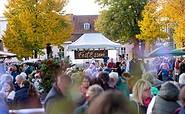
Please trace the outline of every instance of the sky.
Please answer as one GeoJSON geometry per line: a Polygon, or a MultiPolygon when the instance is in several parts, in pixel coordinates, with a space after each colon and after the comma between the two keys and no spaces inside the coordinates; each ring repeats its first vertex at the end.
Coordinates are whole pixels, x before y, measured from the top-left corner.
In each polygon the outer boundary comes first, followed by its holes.
{"type": "MultiPolygon", "coordinates": [[[[98,3],[94,3],[94,0],[69,0],[69,2],[67,6],[65,7],[66,13],[71,13],[75,15],[95,15],[99,14],[99,11],[101,11],[100,7],[96,4],[98,3]]],[[[7,0],[0,0],[1,4],[0,2],[0,16],[3,16],[3,13],[5,9],[4,4],[7,4],[7,0]]]]}

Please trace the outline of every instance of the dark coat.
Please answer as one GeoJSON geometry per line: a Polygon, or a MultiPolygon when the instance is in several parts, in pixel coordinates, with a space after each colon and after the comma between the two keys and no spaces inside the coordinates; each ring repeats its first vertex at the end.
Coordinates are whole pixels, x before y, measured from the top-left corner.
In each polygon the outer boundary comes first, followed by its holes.
{"type": "Polygon", "coordinates": [[[73,104],[72,99],[70,95],[66,96],[60,91],[59,90],[56,85],[53,85],[52,89],[50,91],[46,97],[45,102],[45,114],[72,114],[73,112],[73,104]]]}
{"type": "Polygon", "coordinates": [[[174,114],[175,110],[178,108],[180,108],[180,105],[176,102],[178,99],[179,91],[177,87],[173,84],[169,82],[167,82],[163,84],[158,94],[158,96],[156,96],[156,98],[153,109],[153,114],[174,114]]]}
{"type": "Polygon", "coordinates": [[[133,60],[129,61],[129,72],[132,76],[133,75],[138,79],[140,79],[142,75],[141,62],[138,60],[133,60]]]}
{"type": "Polygon", "coordinates": [[[179,76],[183,73],[185,73],[185,65],[182,61],[179,65],[179,76]]]}
{"type": "Polygon", "coordinates": [[[38,96],[31,96],[27,94],[28,92],[29,87],[22,87],[21,89],[20,87],[20,91],[19,89],[15,94],[14,100],[14,104],[15,108],[21,109],[28,108],[41,108],[41,104],[40,97],[38,96]]]}

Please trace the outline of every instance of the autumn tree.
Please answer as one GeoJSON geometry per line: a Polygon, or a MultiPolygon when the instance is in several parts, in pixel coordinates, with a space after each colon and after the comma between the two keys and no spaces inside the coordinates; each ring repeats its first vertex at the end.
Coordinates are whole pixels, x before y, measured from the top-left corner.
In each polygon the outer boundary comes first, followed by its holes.
{"type": "Polygon", "coordinates": [[[135,35],[140,33],[139,25],[138,27],[138,21],[142,19],[142,17],[141,13],[143,10],[147,0],[105,0],[96,0],[96,2],[100,5],[105,8],[100,14],[96,22],[95,23],[95,28],[96,30],[101,32],[107,37],[112,40],[117,41],[123,43],[131,42],[131,43],[135,42],[135,53],[138,49],[138,40],[135,35]]]}
{"type": "Polygon", "coordinates": [[[168,26],[171,28],[173,28],[174,32],[173,36],[175,41],[177,42],[177,47],[185,47],[185,14],[184,16],[185,12],[185,1],[183,0],[160,0],[161,4],[161,17],[162,17],[168,22],[168,26]]]}
{"type": "Polygon", "coordinates": [[[8,49],[12,52],[18,55],[19,58],[26,57],[33,57],[33,51],[37,53],[38,52],[45,48],[48,42],[52,44],[57,46],[66,41],[70,38],[71,33],[73,29],[72,23],[70,21],[68,17],[64,15],[64,11],[62,11],[64,7],[67,3],[69,1],[63,0],[9,0],[7,5],[6,6],[6,10],[4,13],[8,23],[8,26],[2,38],[5,46],[8,49]]]}
{"type": "Polygon", "coordinates": [[[159,8],[160,4],[157,3],[156,0],[150,0],[152,1],[148,1],[148,2],[145,6],[143,11],[142,12],[143,19],[138,22],[138,24],[140,28],[140,34],[137,34],[136,37],[137,38],[141,40],[144,40],[146,44],[146,45],[148,52],[150,48],[150,44],[155,41],[159,39],[160,38],[167,38],[168,34],[164,29],[166,24],[166,21],[163,21],[163,19],[161,19],[159,15],[160,15],[160,11],[159,8]]]}

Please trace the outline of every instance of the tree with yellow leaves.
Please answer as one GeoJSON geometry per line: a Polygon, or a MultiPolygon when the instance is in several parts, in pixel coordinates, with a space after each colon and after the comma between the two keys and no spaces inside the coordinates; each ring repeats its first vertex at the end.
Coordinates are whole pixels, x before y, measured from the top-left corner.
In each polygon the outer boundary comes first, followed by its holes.
{"type": "Polygon", "coordinates": [[[146,4],[148,5],[145,5],[144,10],[142,12],[143,20],[139,21],[138,24],[140,28],[140,34],[137,34],[136,37],[137,38],[141,40],[144,40],[146,44],[146,46],[149,50],[150,46],[150,43],[157,40],[157,39],[162,38],[167,38],[168,34],[164,31],[165,25],[165,24],[162,19],[159,18],[159,9],[158,11],[159,6],[155,1],[151,1],[146,4]]]}
{"type": "MultiPolygon", "coordinates": [[[[33,52],[38,52],[45,48],[48,42],[52,44],[57,46],[66,41],[70,38],[71,33],[73,29],[73,26],[68,17],[64,15],[64,11],[62,11],[64,7],[68,2],[69,1],[63,0],[9,0],[7,5],[6,6],[7,10],[4,13],[8,23],[8,26],[6,31],[2,38],[5,46],[8,49],[12,52],[18,55],[19,58],[26,57],[33,57],[33,52]]],[[[35,54],[35,57],[37,57],[37,54],[35,54]]]]}
{"type": "Polygon", "coordinates": [[[167,21],[170,28],[173,28],[174,32],[173,36],[175,41],[177,42],[177,47],[185,47],[185,14],[184,16],[185,12],[185,0],[160,0],[162,8],[161,10],[161,14],[160,16],[164,18],[167,21]]]}

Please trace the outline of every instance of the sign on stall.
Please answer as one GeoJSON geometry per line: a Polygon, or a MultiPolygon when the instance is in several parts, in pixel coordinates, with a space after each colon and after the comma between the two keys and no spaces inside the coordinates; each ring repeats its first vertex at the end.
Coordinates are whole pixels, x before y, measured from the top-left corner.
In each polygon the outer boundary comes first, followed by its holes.
{"type": "Polygon", "coordinates": [[[74,51],[75,57],[75,59],[87,59],[98,58],[102,58],[104,56],[108,56],[108,50],[85,50],[81,51],[74,51]]]}

